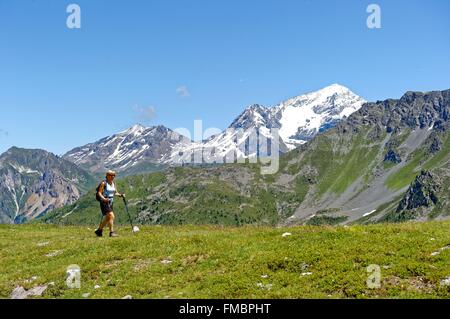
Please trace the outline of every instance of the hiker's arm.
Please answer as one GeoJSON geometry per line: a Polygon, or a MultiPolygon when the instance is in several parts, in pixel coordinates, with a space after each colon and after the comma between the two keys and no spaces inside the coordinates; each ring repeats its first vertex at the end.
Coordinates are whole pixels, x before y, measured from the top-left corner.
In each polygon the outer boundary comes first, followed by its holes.
{"type": "Polygon", "coordinates": [[[116,186],[116,191],[115,196],[121,197],[124,198],[125,196],[125,194],[120,193],[117,188],[116,186]]]}
{"type": "Polygon", "coordinates": [[[104,183],[102,183],[99,188],[98,193],[99,197],[101,198],[103,202],[107,202],[108,201],[109,203],[109,199],[107,199],[103,196],[104,188],[105,187],[104,183]]]}

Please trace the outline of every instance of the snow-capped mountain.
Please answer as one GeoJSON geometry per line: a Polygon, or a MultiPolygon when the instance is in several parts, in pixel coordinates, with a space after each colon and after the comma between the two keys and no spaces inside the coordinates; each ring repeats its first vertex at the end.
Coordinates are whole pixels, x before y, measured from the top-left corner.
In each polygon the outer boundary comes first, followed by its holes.
{"type": "Polygon", "coordinates": [[[146,128],[140,125],[136,125],[127,130],[94,143],[77,148],[67,153],[64,158],[92,171],[97,172],[110,168],[122,171],[147,163],[170,165],[177,165],[191,163],[199,163],[228,162],[233,159],[268,155],[272,151],[270,147],[262,148],[257,141],[265,141],[270,145],[276,137],[273,129],[277,129],[279,137],[279,152],[283,153],[293,149],[311,139],[318,133],[332,127],[340,120],[358,110],[366,101],[346,88],[336,83],[321,90],[292,98],[272,107],[267,107],[257,104],[251,105],[240,114],[225,131],[202,142],[194,142],[186,137],[163,126],[151,127],[146,128]]]}
{"type": "MultiPolygon", "coordinates": [[[[237,117],[227,129],[220,134],[212,136],[206,140],[201,142],[194,142],[188,145],[179,145],[174,148],[174,152],[166,159],[166,163],[170,164],[199,163],[228,163],[236,160],[240,158],[254,157],[258,155],[266,154],[268,150],[258,147],[258,140],[266,141],[274,138],[270,129],[279,127],[279,123],[274,116],[273,109],[262,106],[257,103],[248,107],[241,115],[237,117]]],[[[280,151],[283,153],[289,150],[280,138],[280,151]]]]}
{"type": "Polygon", "coordinates": [[[321,90],[289,99],[275,107],[276,112],[276,116],[279,120],[280,126],[280,136],[287,145],[291,149],[310,140],[319,132],[327,129],[333,126],[342,119],[350,115],[361,108],[366,101],[352,92],[347,88],[338,84],[334,84],[321,90]]]}
{"type": "MultiPolygon", "coordinates": [[[[175,147],[176,150],[166,162],[173,163],[183,163],[190,162],[193,153],[203,153],[203,160],[207,162],[226,162],[225,158],[255,157],[266,154],[271,150],[258,148],[258,141],[265,140],[275,140],[273,129],[278,129],[279,141],[279,152],[284,153],[295,148],[311,139],[318,133],[332,127],[343,118],[348,116],[359,109],[366,101],[352,92],[347,88],[336,83],[321,90],[289,99],[273,107],[267,107],[257,104],[251,105],[239,116],[234,120],[227,130],[201,143],[195,143],[181,147],[175,147]]],[[[201,158],[201,154],[197,156],[201,158]]]]}
{"type": "Polygon", "coordinates": [[[121,171],[130,169],[137,165],[141,165],[145,163],[151,163],[158,164],[162,162],[164,157],[172,153],[172,150],[175,145],[181,146],[188,145],[192,142],[187,138],[163,126],[145,127],[141,125],[134,125],[133,127],[114,135],[102,139],[94,143],[89,144],[74,149],[65,154],[63,158],[94,172],[99,172],[108,169],[114,169],[121,171]]]}

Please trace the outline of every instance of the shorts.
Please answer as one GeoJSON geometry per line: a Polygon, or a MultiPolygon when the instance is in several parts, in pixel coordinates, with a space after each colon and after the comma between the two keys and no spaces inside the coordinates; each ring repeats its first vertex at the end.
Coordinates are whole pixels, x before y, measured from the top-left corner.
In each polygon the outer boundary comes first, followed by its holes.
{"type": "Polygon", "coordinates": [[[110,213],[113,212],[113,204],[111,203],[106,204],[106,203],[101,202],[100,205],[101,211],[103,216],[105,216],[110,213]]]}

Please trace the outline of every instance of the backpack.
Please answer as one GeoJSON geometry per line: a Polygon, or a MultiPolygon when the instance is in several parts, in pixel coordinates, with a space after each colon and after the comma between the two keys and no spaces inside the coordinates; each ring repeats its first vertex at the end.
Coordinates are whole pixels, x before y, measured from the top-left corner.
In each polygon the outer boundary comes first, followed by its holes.
{"type": "Polygon", "coordinates": [[[106,186],[105,183],[106,185],[105,181],[102,181],[98,186],[96,189],[96,192],[95,197],[98,202],[102,202],[102,198],[99,195],[99,191],[102,185],[105,186],[106,186]]]}

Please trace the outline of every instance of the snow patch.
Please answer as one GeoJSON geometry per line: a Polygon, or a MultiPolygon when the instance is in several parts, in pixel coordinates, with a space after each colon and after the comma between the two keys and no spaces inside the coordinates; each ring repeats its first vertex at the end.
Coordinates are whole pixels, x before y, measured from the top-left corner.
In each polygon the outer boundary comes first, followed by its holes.
{"type": "Polygon", "coordinates": [[[21,165],[15,165],[11,163],[9,164],[17,171],[21,174],[37,174],[41,175],[41,172],[40,172],[36,170],[30,169],[32,168],[25,167],[21,165]]]}
{"type": "Polygon", "coordinates": [[[376,212],[378,210],[373,210],[367,213],[363,214],[363,218],[364,217],[368,216],[376,212]]]}

